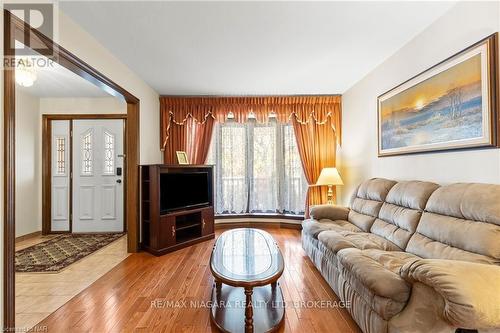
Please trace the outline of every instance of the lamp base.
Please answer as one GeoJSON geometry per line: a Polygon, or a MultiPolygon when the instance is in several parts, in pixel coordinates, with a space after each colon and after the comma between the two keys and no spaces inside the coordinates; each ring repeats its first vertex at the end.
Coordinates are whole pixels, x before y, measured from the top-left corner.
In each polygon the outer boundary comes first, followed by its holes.
{"type": "Polygon", "coordinates": [[[334,204],[333,197],[333,185],[328,185],[327,200],[327,204],[332,205],[334,204]]]}

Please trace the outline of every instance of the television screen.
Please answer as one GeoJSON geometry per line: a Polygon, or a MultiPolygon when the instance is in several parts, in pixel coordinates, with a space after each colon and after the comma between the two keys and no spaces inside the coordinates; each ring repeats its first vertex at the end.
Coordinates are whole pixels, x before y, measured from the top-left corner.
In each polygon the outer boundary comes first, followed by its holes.
{"type": "Polygon", "coordinates": [[[210,202],[209,186],[208,182],[209,176],[207,172],[202,172],[182,173],[160,173],[160,210],[163,212],[167,212],[187,208],[192,208],[198,206],[208,205],[210,202]]]}

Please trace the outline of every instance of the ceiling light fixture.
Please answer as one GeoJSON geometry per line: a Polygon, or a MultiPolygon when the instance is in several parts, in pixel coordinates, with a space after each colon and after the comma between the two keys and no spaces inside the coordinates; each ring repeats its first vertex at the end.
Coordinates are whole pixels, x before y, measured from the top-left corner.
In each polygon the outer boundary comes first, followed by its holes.
{"type": "Polygon", "coordinates": [[[30,87],[33,85],[37,78],[33,62],[32,62],[27,58],[21,58],[17,63],[15,74],[15,80],[20,86],[25,87],[30,87]]]}

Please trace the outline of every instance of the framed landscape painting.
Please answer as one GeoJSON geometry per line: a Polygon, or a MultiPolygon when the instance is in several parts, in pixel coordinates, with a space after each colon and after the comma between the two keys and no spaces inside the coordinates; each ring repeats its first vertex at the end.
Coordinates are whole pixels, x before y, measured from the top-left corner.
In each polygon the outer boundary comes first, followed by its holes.
{"type": "Polygon", "coordinates": [[[378,97],[378,156],[385,156],[443,150],[497,146],[498,134],[497,65],[497,34],[494,34],[398,86],[378,97]]]}

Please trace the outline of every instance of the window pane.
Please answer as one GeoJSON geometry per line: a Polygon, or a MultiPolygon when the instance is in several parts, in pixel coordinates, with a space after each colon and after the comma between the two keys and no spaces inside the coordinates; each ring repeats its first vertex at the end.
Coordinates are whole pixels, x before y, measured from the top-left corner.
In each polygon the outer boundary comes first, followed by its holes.
{"type": "Polygon", "coordinates": [[[57,165],[56,174],[59,175],[65,175],[66,171],[65,152],[66,151],[65,144],[65,137],[56,137],[57,160],[57,165]]]}
{"type": "Polygon", "coordinates": [[[246,145],[246,129],[243,125],[237,124],[225,124],[220,127],[220,153],[217,157],[217,162],[218,166],[217,175],[218,180],[217,185],[217,213],[242,213],[246,211],[247,207],[247,192],[248,190],[246,178],[246,156],[247,152],[246,145]]]}
{"type": "Polygon", "coordinates": [[[93,157],[92,136],[92,132],[88,132],[83,136],[82,140],[82,144],[81,148],[82,154],[82,175],[90,175],[92,174],[93,164],[93,157]]]}
{"type": "Polygon", "coordinates": [[[304,175],[294,133],[293,126],[289,125],[285,125],[283,128],[284,156],[283,161],[284,177],[283,196],[282,194],[283,204],[283,208],[285,212],[299,214],[303,214],[305,210],[305,202],[308,185],[304,175]]]}
{"type": "Polygon", "coordinates": [[[114,174],[114,155],[115,157],[114,150],[114,135],[111,134],[107,132],[104,132],[104,174],[114,174]]]}
{"type": "Polygon", "coordinates": [[[251,186],[250,197],[250,212],[276,212],[278,209],[278,180],[276,158],[277,126],[273,123],[266,125],[256,125],[253,130],[253,157],[252,155],[253,173],[250,182],[251,186]]]}

